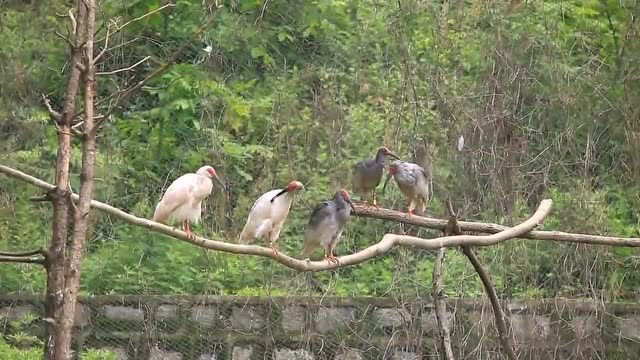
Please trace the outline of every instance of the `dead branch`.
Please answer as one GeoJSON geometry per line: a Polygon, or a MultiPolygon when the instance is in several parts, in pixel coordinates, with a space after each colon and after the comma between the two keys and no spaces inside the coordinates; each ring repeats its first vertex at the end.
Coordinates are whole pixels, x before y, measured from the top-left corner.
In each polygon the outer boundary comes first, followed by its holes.
{"type": "Polygon", "coordinates": [[[104,117],[96,121],[95,129],[99,129],[106,120],[109,119],[112,114],[116,112],[120,104],[130,97],[134,92],[141,88],[152,79],[162,74],[174,64],[186,49],[204,30],[210,26],[211,21],[213,21],[213,16],[210,16],[183,44],[175,51],[170,59],[164,64],[134,85],[117,93],[113,94],[106,99],[107,100],[115,96],[117,96],[115,103],[104,115],[104,117]]]}
{"type": "Polygon", "coordinates": [[[53,118],[56,123],[56,124],[61,121],[62,115],[58,112],[53,109],[50,103],[50,100],[43,94],[41,94],[41,99],[43,104],[51,117],[52,118],[53,118]]]}
{"type": "Polygon", "coordinates": [[[4,262],[13,263],[32,263],[37,264],[44,265],[45,261],[45,259],[41,257],[27,256],[10,256],[0,255],[0,263],[4,262]]]}
{"type": "Polygon", "coordinates": [[[107,25],[105,40],[104,38],[104,46],[102,50],[93,60],[93,64],[96,64],[99,60],[106,52],[108,49],[109,37],[110,33],[110,29],[107,25]]]}
{"type": "MultiPolygon", "coordinates": [[[[142,15],[127,22],[117,28],[112,34],[113,35],[125,28],[127,26],[133,23],[143,19],[158,12],[170,7],[175,7],[175,4],[171,3],[168,3],[160,7],[142,15]]],[[[104,39],[101,39],[97,41],[100,42],[104,41],[104,39]]]]}
{"type": "Polygon", "coordinates": [[[62,34],[56,30],[54,30],[55,35],[62,39],[66,44],[72,47],[74,46],[74,45],[70,38],[62,34]]]}
{"type": "Polygon", "coordinates": [[[504,313],[500,304],[497,294],[489,276],[482,266],[479,260],[470,246],[462,246],[463,253],[467,256],[481,280],[488,296],[493,309],[496,325],[498,331],[499,339],[505,354],[510,360],[516,360],[517,356],[515,355],[504,317],[504,313]]]}
{"type": "Polygon", "coordinates": [[[14,252],[0,251],[0,255],[4,256],[17,257],[22,257],[43,254],[43,250],[44,249],[41,248],[33,250],[18,252],[14,252]]]}
{"type": "Polygon", "coordinates": [[[120,72],[129,71],[133,69],[150,58],[150,56],[146,56],[146,57],[132,65],[128,67],[115,70],[106,72],[96,72],[96,75],[111,75],[116,74],[120,72]]]}
{"type": "MultiPolygon", "coordinates": [[[[464,245],[477,246],[489,246],[518,237],[528,232],[541,223],[551,210],[553,201],[547,199],[542,201],[535,214],[523,223],[495,234],[481,236],[465,235],[424,239],[410,236],[391,234],[384,235],[381,241],[356,253],[344,256],[338,258],[339,263],[329,263],[322,261],[306,261],[293,258],[282,253],[274,254],[270,248],[253,245],[243,245],[207,239],[202,237],[190,239],[185,232],[166,225],[132,215],[102,202],[91,200],[91,207],[116,217],[130,224],[146,228],[155,232],[161,233],[206,249],[221,251],[230,253],[268,257],[290,268],[301,271],[319,271],[333,269],[358,264],[386,253],[395,245],[420,248],[421,249],[438,249],[444,247],[455,247],[464,245]]],[[[9,167],[0,165],[0,173],[26,182],[42,189],[49,191],[55,189],[53,185],[9,167]]],[[[71,198],[74,202],[78,202],[78,194],[70,194],[71,198]]]]}
{"type": "MultiPolygon", "coordinates": [[[[521,238],[544,240],[595,245],[634,247],[640,247],[640,238],[626,238],[583,234],[569,233],[558,231],[543,231],[535,230],[518,236],[521,238]]],[[[414,215],[409,217],[404,213],[393,210],[381,208],[379,209],[364,205],[360,205],[356,204],[356,213],[352,213],[352,215],[363,217],[374,218],[399,222],[410,225],[443,230],[447,228],[448,220],[438,219],[414,215]]],[[[459,221],[458,224],[461,230],[465,232],[488,233],[498,233],[509,228],[500,224],[463,221],[459,221]]]]}

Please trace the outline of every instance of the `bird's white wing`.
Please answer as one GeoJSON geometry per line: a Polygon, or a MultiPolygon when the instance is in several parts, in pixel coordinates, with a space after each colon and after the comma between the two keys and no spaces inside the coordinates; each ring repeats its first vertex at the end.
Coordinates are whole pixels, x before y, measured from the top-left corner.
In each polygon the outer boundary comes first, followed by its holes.
{"type": "Polygon", "coordinates": [[[271,199],[283,189],[276,189],[267,192],[260,196],[254,203],[249,213],[249,216],[240,236],[240,243],[245,243],[245,244],[254,239],[256,230],[265,220],[269,219],[272,205],[271,199]]]}
{"type": "Polygon", "coordinates": [[[159,222],[165,222],[177,208],[191,201],[192,193],[195,187],[198,183],[198,175],[191,173],[180,176],[167,189],[161,200],[157,205],[154,215],[153,220],[159,222]]]}

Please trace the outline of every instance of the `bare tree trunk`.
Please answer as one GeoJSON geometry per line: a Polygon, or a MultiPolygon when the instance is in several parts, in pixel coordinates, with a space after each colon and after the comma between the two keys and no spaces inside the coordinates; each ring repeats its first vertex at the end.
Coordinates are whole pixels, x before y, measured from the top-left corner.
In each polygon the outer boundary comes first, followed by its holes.
{"type": "Polygon", "coordinates": [[[56,188],[51,194],[53,204],[52,239],[46,254],[47,284],[45,307],[45,359],[67,359],[58,356],[57,351],[60,340],[59,321],[62,317],[63,293],[65,278],[65,254],[69,219],[68,215],[70,203],[69,167],[71,155],[71,124],[75,112],[76,98],[78,92],[81,70],[76,64],[80,64],[82,57],[82,45],[84,37],[84,7],[79,0],[76,6],[76,17],[74,38],[69,40],[75,45],[71,49],[71,67],[62,114],[56,119],[58,135],[58,145],[55,181],[56,188]]]}
{"type": "Polygon", "coordinates": [[[60,317],[56,319],[58,323],[57,343],[55,360],[69,359],[72,340],[75,310],[79,287],[81,261],[83,257],[87,234],[91,199],[93,195],[96,149],[96,131],[94,121],[94,95],[95,73],[94,55],[95,9],[95,0],[82,0],[85,8],[86,24],[83,70],[84,100],[84,131],[82,137],[82,165],[80,178],[81,180],[78,205],[73,207],[73,232],[70,249],[66,264],[64,294],[60,317]]]}

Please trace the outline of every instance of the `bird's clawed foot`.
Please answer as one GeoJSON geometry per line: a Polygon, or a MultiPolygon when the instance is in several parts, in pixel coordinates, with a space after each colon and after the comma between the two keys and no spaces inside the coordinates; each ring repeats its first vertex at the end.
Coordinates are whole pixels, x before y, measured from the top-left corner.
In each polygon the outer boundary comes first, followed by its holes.
{"type": "Polygon", "coordinates": [[[186,233],[187,237],[193,241],[196,240],[196,236],[192,231],[188,222],[184,220],[182,230],[186,233]]]}
{"type": "Polygon", "coordinates": [[[415,210],[411,209],[407,211],[406,215],[407,217],[411,217],[411,216],[415,215],[414,211],[415,210]]]}
{"type": "Polygon", "coordinates": [[[329,263],[330,264],[334,263],[338,265],[339,265],[339,260],[333,255],[329,255],[331,256],[326,256],[325,258],[329,263]]]}
{"type": "Polygon", "coordinates": [[[196,235],[190,230],[186,230],[183,232],[185,232],[188,238],[194,241],[196,240],[196,235]]]}
{"type": "Polygon", "coordinates": [[[273,253],[276,257],[279,253],[274,243],[270,243],[269,246],[273,252],[273,253]]]}

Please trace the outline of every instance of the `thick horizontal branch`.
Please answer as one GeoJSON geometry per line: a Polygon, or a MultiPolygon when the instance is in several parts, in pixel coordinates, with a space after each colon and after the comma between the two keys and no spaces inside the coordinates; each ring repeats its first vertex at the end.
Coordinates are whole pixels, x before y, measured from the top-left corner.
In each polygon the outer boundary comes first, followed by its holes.
{"type": "Polygon", "coordinates": [[[2,256],[19,257],[30,256],[34,255],[43,254],[43,250],[40,248],[41,249],[29,250],[31,251],[14,252],[0,251],[0,255],[2,256]]]}
{"type": "MultiPolygon", "coordinates": [[[[529,219],[521,224],[492,235],[478,236],[466,235],[442,237],[428,240],[409,236],[390,234],[385,235],[381,241],[359,252],[338,258],[339,263],[330,263],[322,261],[309,261],[296,259],[281,253],[274,254],[270,248],[253,245],[244,245],[212,240],[201,237],[189,238],[185,232],[147,219],[137,217],[102,202],[91,200],[91,207],[116,217],[130,224],[146,228],[204,248],[214,250],[237,254],[255,255],[271,258],[288,267],[301,271],[316,271],[327,270],[360,263],[376,257],[387,252],[395,245],[416,247],[422,249],[434,249],[464,245],[481,246],[487,246],[511,239],[530,231],[536,226],[541,223],[551,210],[552,204],[551,200],[543,200],[535,214],[529,219]]],[[[42,189],[49,191],[53,190],[56,186],[11,168],[0,165],[0,172],[17,179],[24,181],[42,189]]],[[[71,194],[71,199],[76,202],[80,199],[77,194],[71,194]]]]}
{"type": "Polygon", "coordinates": [[[29,256],[10,256],[0,255],[0,263],[4,262],[17,263],[31,263],[44,265],[45,259],[41,257],[29,256]]]}
{"type": "MultiPolygon", "coordinates": [[[[619,246],[626,247],[640,247],[640,238],[628,238],[582,234],[570,233],[558,231],[544,231],[534,230],[519,236],[519,238],[523,238],[539,240],[548,240],[561,242],[578,243],[593,245],[619,246]]],[[[405,224],[428,228],[444,230],[447,226],[448,220],[437,219],[413,215],[408,217],[406,213],[399,212],[394,210],[379,208],[374,208],[369,206],[356,204],[356,213],[351,215],[401,222],[405,224]]],[[[509,227],[497,224],[478,222],[458,221],[459,228],[463,231],[494,234],[505,230],[509,227]]]]}

